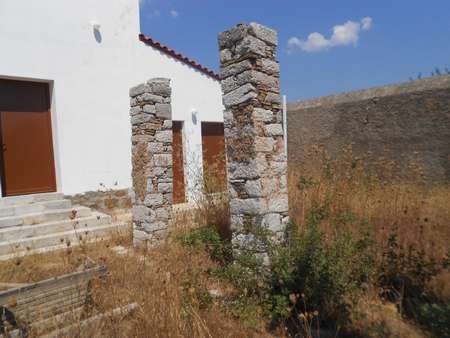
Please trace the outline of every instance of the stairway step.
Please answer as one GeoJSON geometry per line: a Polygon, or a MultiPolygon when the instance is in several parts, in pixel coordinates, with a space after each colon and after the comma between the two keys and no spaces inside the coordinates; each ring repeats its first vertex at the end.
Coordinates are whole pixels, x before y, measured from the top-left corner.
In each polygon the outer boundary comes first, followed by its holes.
{"type": "Polygon", "coordinates": [[[97,212],[93,212],[90,216],[82,217],[72,220],[63,220],[50,222],[34,225],[22,225],[0,229],[0,242],[12,242],[22,239],[68,231],[75,229],[80,230],[88,227],[100,225],[111,224],[111,216],[97,212]]]}
{"type": "Polygon", "coordinates": [[[25,214],[18,216],[0,217],[0,229],[13,226],[28,225],[40,224],[42,223],[60,220],[72,219],[76,219],[82,217],[88,217],[91,213],[91,209],[87,207],[77,206],[73,206],[75,207],[65,209],[61,209],[47,210],[40,212],[25,214]]]}
{"type": "Polygon", "coordinates": [[[73,230],[33,237],[32,238],[20,239],[14,242],[4,242],[0,243],[0,260],[9,259],[18,256],[67,248],[69,242],[71,246],[76,246],[80,244],[80,236],[82,237],[81,241],[87,243],[107,239],[112,232],[119,230],[123,230],[127,229],[128,225],[120,223],[114,223],[112,224],[100,225],[96,226],[84,227],[82,231],[77,230],[73,230]]]}
{"type": "Polygon", "coordinates": [[[66,209],[71,208],[71,201],[62,199],[63,200],[55,200],[43,201],[34,203],[26,204],[20,204],[8,206],[0,206],[0,217],[20,216],[26,214],[42,212],[49,209],[66,209]]]}
{"type": "Polygon", "coordinates": [[[44,193],[14,196],[0,198],[0,207],[17,205],[18,204],[28,204],[53,200],[60,200],[64,198],[64,196],[62,193],[55,192],[51,193],[44,193]]]}

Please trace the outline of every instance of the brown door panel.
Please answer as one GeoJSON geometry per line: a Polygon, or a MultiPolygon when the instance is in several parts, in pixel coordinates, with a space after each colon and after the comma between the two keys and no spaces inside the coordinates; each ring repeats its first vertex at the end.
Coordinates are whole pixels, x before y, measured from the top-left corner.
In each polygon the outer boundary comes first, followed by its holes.
{"type": "Polygon", "coordinates": [[[173,160],[173,204],[185,203],[185,193],[184,170],[183,145],[183,139],[182,132],[183,122],[179,121],[173,121],[172,127],[173,135],[173,154],[172,152],[173,160]]]}
{"type": "Polygon", "coordinates": [[[205,189],[209,192],[218,192],[226,190],[226,162],[225,151],[224,128],[223,123],[209,122],[202,122],[201,128],[202,130],[202,142],[203,166],[205,189]]]}
{"type": "Polygon", "coordinates": [[[49,95],[48,84],[5,80],[0,80],[0,126],[2,146],[2,185],[3,195],[7,196],[25,194],[56,191],[56,187],[51,126],[51,120],[49,106],[49,95]]]}

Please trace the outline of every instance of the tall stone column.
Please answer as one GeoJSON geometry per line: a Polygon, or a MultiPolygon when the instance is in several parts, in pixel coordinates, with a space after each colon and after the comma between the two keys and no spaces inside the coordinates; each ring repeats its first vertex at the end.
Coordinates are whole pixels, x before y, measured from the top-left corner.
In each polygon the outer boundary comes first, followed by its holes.
{"type": "Polygon", "coordinates": [[[166,237],[169,223],[171,219],[172,209],[173,178],[172,165],[172,141],[171,96],[170,80],[163,78],[153,78],[144,83],[130,89],[130,114],[132,130],[132,180],[134,193],[132,213],[133,217],[133,241],[136,246],[156,245],[166,237]]]}
{"type": "Polygon", "coordinates": [[[288,220],[287,169],[287,161],[284,147],[279,76],[279,65],[276,59],[277,34],[274,30],[255,23],[240,24],[220,34],[219,41],[221,68],[221,83],[223,94],[225,135],[227,156],[228,186],[231,198],[230,203],[231,227],[235,237],[248,225],[265,227],[273,232],[275,238],[281,238],[288,220]]]}

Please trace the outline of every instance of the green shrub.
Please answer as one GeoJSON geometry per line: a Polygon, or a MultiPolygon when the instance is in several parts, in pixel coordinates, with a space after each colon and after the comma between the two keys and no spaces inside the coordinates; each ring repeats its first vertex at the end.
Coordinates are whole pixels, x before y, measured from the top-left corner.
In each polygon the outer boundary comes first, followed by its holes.
{"type": "Polygon", "coordinates": [[[450,301],[444,304],[440,303],[426,303],[421,305],[418,309],[418,320],[420,324],[429,330],[437,337],[447,338],[450,337],[450,301]]]}
{"type": "Polygon", "coordinates": [[[231,244],[225,238],[223,240],[215,226],[208,226],[191,230],[189,233],[183,235],[178,238],[183,245],[192,247],[193,248],[206,251],[211,258],[223,264],[231,259],[231,244]]]}
{"type": "MultiPolygon", "coordinates": [[[[352,214],[340,214],[333,218],[327,207],[314,207],[307,218],[307,223],[302,229],[292,224],[289,228],[287,235],[288,241],[286,246],[281,246],[276,249],[272,258],[271,291],[272,304],[271,311],[272,319],[278,321],[297,318],[301,313],[307,312],[305,308],[307,303],[309,309],[319,311],[322,319],[326,321],[333,320],[339,325],[347,321],[354,300],[367,284],[373,273],[373,260],[370,254],[372,242],[369,233],[361,231],[358,238],[349,232],[339,228],[343,219],[356,220],[352,214]],[[331,222],[336,228],[336,234],[331,237],[326,235],[319,227],[320,223],[326,220],[331,222]],[[299,301],[299,295],[304,295],[305,300],[299,301]]],[[[360,230],[364,229],[363,223],[360,230]]]]}
{"type": "Polygon", "coordinates": [[[397,303],[400,313],[416,319],[420,307],[427,303],[435,302],[438,297],[428,290],[427,285],[432,279],[445,270],[448,269],[449,259],[448,255],[441,260],[437,260],[426,255],[423,249],[418,249],[411,245],[406,248],[398,244],[398,236],[394,233],[389,236],[387,245],[383,248],[381,261],[378,268],[378,284],[383,290],[381,295],[384,299],[397,303]]]}
{"type": "Polygon", "coordinates": [[[353,300],[368,282],[372,275],[373,265],[370,235],[367,231],[367,226],[350,213],[333,214],[326,206],[317,206],[308,213],[307,222],[302,228],[290,223],[286,232],[286,242],[274,244],[270,241],[270,233],[263,229],[247,226],[242,235],[250,238],[249,242],[234,255],[234,260],[229,260],[231,248],[229,242],[222,240],[215,227],[196,229],[181,240],[187,245],[204,248],[216,260],[227,263],[212,271],[213,275],[231,283],[236,291],[233,314],[246,314],[246,306],[258,304],[263,312],[270,317],[273,324],[288,322],[300,325],[305,315],[318,311],[323,321],[344,323],[348,318],[353,300]],[[320,228],[320,224],[325,221],[329,222],[335,229],[335,236],[329,237],[320,228]],[[360,231],[354,235],[345,230],[344,226],[350,222],[357,224],[360,231]]]}
{"type": "Polygon", "coordinates": [[[222,239],[216,227],[206,227],[194,230],[181,238],[182,243],[197,249],[205,250],[215,260],[220,263],[218,268],[212,270],[211,275],[233,284],[235,292],[227,302],[231,313],[247,323],[257,323],[256,314],[264,313],[275,326],[283,324],[295,335],[299,332],[309,332],[315,324],[337,329],[344,328],[348,325],[357,300],[372,287],[380,287],[385,291],[381,296],[400,305],[399,310],[432,332],[441,336],[448,334],[449,305],[443,305],[424,291],[428,282],[448,266],[448,259],[439,263],[428,257],[424,253],[411,247],[406,250],[397,243],[397,238],[393,235],[385,246],[376,246],[369,225],[351,212],[331,209],[328,202],[310,207],[305,218],[305,224],[297,225],[291,222],[286,229],[285,240],[281,243],[274,243],[268,230],[247,224],[241,234],[234,234],[244,239],[245,245],[235,248],[229,240],[222,239]],[[400,303],[389,294],[399,296],[399,283],[403,286],[400,303]]]}

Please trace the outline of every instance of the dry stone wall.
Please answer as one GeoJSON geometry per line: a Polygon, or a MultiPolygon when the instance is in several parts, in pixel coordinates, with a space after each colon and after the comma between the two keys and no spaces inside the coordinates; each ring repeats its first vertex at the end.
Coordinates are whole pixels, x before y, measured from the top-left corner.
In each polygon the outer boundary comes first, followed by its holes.
{"type": "Polygon", "coordinates": [[[317,156],[313,149],[319,147],[324,148],[330,158],[348,160],[348,145],[352,146],[353,157],[360,159],[369,171],[386,180],[415,181],[422,181],[428,185],[448,184],[450,180],[450,76],[440,76],[397,84],[295,102],[288,103],[287,110],[289,170],[295,175],[306,171],[317,162],[317,156]]]}
{"type": "Polygon", "coordinates": [[[90,191],[83,193],[72,195],[66,195],[64,198],[71,200],[74,205],[79,205],[86,206],[93,209],[108,213],[114,212],[120,210],[127,211],[131,208],[131,204],[130,193],[129,189],[105,189],[107,190],[90,191]]]}
{"type": "Polygon", "coordinates": [[[243,231],[247,225],[262,226],[270,230],[279,238],[283,232],[288,219],[288,203],[286,178],[287,164],[284,146],[279,78],[279,65],[276,59],[277,34],[274,30],[255,23],[240,24],[220,34],[219,41],[221,68],[221,83],[223,92],[225,140],[226,144],[228,184],[230,196],[231,227],[235,236],[244,236],[243,231]]]}
{"type": "Polygon", "coordinates": [[[133,238],[136,246],[153,245],[157,244],[166,237],[168,226],[172,216],[173,175],[172,168],[172,131],[171,108],[171,95],[170,80],[163,78],[155,78],[130,89],[130,114],[132,129],[132,170],[133,192],[133,238]]]}

